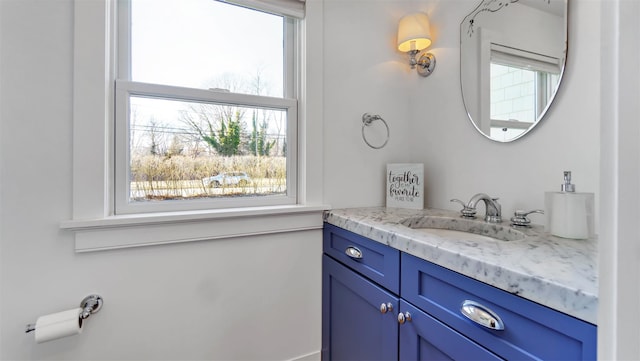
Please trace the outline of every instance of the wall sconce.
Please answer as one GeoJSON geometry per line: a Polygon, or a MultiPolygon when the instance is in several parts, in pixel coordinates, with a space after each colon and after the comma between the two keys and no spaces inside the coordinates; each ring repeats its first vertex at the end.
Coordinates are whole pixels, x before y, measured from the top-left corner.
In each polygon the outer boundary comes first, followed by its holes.
{"type": "Polygon", "coordinates": [[[401,18],[398,26],[397,43],[398,49],[403,52],[408,52],[410,56],[410,63],[412,69],[417,68],[417,73],[424,77],[431,74],[435,67],[435,56],[430,53],[424,53],[416,60],[417,53],[428,47],[432,43],[431,38],[429,20],[427,15],[423,13],[414,13],[401,18]]]}

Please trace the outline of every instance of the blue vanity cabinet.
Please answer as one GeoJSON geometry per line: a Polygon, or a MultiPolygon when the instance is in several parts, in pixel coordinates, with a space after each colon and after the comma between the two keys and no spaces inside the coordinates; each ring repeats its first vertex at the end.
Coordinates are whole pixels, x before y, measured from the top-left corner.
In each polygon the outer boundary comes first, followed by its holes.
{"type": "Polygon", "coordinates": [[[324,231],[322,326],[322,360],[596,360],[596,326],[504,291],[390,247],[326,223],[324,231]],[[463,315],[463,310],[494,329],[483,326],[463,315]]]}

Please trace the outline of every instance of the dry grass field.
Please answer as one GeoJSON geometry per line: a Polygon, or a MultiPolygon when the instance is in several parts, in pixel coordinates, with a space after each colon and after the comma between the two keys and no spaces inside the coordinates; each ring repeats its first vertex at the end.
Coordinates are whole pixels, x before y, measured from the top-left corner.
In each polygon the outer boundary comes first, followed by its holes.
{"type": "Polygon", "coordinates": [[[212,156],[208,157],[169,156],[161,156],[148,155],[144,156],[133,156],[131,162],[131,174],[130,183],[132,199],[165,199],[215,197],[229,197],[255,195],[282,194],[286,192],[286,157],[235,156],[229,157],[212,156]],[[224,186],[217,188],[207,186],[202,179],[216,175],[222,172],[238,172],[245,172],[251,178],[251,182],[244,186],[224,186]]]}

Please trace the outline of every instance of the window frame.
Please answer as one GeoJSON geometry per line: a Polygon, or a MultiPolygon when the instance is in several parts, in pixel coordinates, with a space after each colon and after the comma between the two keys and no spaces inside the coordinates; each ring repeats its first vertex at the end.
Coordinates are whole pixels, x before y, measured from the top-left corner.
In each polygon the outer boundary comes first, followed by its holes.
{"type": "Polygon", "coordinates": [[[60,221],[60,229],[73,233],[76,253],[198,241],[205,241],[309,230],[322,228],[322,211],[331,207],[323,203],[323,166],[323,130],[323,48],[306,44],[323,44],[323,1],[307,1],[304,20],[300,21],[297,43],[301,51],[299,67],[300,75],[298,113],[298,180],[297,187],[298,197],[296,205],[252,207],[173,212],[163,212],[115,215],[113,208],[113,130],[110,125],[114,108],[115,53],[116,0],[74,1],[73,62],[73,95],[72,208],[68,219],[60,221]]]}
{"type": "MultiPolygon", "coordinates": [[[[299,50],[297,46],[297,20],[283,15],[284,61],[283,98],[238,93],[222,92],[210,90],[169,85],[145,83],[131,80],[131,26],[132,21],[131,8],[131,0],[117,0],[117,42],[116,47],[117,57],[115,86],[114,141],[114,157],[115,167],[113,188],[114,214],[123,214],[210,209],[297,204],[297,134],[298,112],[297,102],[299,73],[298,68],[299,50]],[[139,202],[130,200],[130,134],[129,130],[130,104],[129,100],[131,96],[137,96],[165,100],[171,100],[267,109],[282,110],[286,112],[286,135],[288,151],[286,157],[286,195],[260,195],[252,197],[214,197],[201,199],[139,202]]],[[[258,9],[250,10],[263,11],[258,9]]]]}

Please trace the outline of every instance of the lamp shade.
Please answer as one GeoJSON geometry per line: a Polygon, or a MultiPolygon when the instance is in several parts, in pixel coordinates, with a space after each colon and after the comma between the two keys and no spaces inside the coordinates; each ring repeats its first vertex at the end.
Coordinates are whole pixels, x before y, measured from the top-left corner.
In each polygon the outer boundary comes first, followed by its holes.
{"type": "Polygon", "coordinates": [[[411,50],[422,50],[426,48],[431,44],[431,40],[429,20],[427,15],[423,13],[416,13],[407,15],[400,19],[397,37],[397,45],[399,50],[403,52],[407,52],[411,50]]]}

